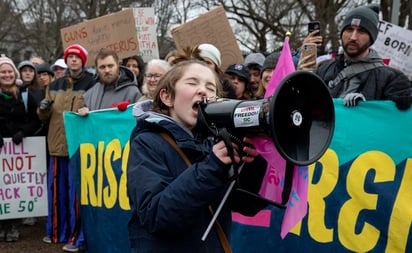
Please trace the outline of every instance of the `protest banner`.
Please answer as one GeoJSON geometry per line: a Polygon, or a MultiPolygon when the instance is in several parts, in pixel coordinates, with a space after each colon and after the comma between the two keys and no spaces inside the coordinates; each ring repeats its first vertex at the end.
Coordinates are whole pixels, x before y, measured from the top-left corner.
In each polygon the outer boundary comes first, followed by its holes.
{"type": "Polygon", "coordinates": [[[155,8],[149,7],[151,8],[133,8],[133,14],[135,19],[137,36],[138,36],[139,47],[139,51],[138,55],[142,57],[145,62],[147,62],[152,59],[159,59],[159,53],[157,37],[154,9],[155,8]]]}
{"type": "MultiPolygon", "coordinates": [[[[412,124],[412,110],[399,112],[392,101],[364,101],[355,108],[344,107],[342,99],[334,99],[336,119],[334,135],[330,147],[319,161],[309,166],[308,173],[308,214],[282,241],[280,233],[284,210],[270,206],[253,217],[246,217],[234,212],[231,242],[234,253],[267,252],[385,252],[412,252],[412,237],[411,232],[412,210],[409,203],[412,197],[412,136],[409,129],[412,124]]],[[[132,108],[130,107],[124,112],[120,112],[116,109],[92,112],[88,117],[82,117],[70,112],[64,114],[65,125],[72,167],[80,193],[82,221],[84,226],[88,252],[130,252],[127,227],[131,215],[126,192],[126,174],[130,134],[136,123],[132,115],[132,108]]]]}
{"type": "Polygon", "coordinates": [[[94,66],[94,61],[98,51],[102,48],[111,48],[118,54],[120,59],[132,55],[139,53],[139,44],[137,40],[136,27],[135,20],[133,14],[133,9],[127,9],[118,12],[93,19],[68,27],[60,29],[63,48],[65,48],[73,44],[81,44],[88,52],[88,58],[85,66],[88,67],[94,66]]]}
{"type": "Polygon", "coordinates": [[[412,238],[411,233],[412,210],[409,203],[412,198],[412,139],[409,128],[412,123],[412,110],[405,112],[397,109],[392,101],[369,101],[361,103],[355,108],[344,107],[341,99],[334,100],[336,118],[334,135],[329,148],[320,160],[309,167],[308,214],[283,240],[279,236],[281,220],[284,214],[282,210],[270,207],[253,218],[245,217],[235,213],[232,234],[233,253],[266,252],[335,252],[412,252],[412,238]]]}
{"type": "Polygon", "coordinates": [[[135,120],[131,114],[132,109],[130,105],[123,113],[116,108],[93,111],[86,117],[81,117],[74,113],[64,112],[64,120],[67,137],[69,155],[72,166],[75,182],[79,195],[82,224],[89,253],[130,253],[127,225],[131,216],[129,200],[126,191],[126,170],[129,148],[129,140],[130,134],[135,124],[135,120]]]}
{"type": "Polygon", "coordinates": [[[45,137],[26,137],[21,144],[17,145],[12,142],[11,138],[3,138],[4,144],[0,149],[0,159],[1,163],[0,172],[0,220],[7,219],[30,217],[47,216],[48,212],[47,207],[47,169],[46,146],[45,137]]]}
{"type": "Polygon", "coordinates": [[[382,58],[390,60],[389,65],[394,68],[398,69],[402,71],[407,75],[410,80],[412,80],[412,31],[398,26],[394,24],[384,21],[379,21],[378,27],[379,31],[377,38],[375,42],[372,47],[376,50],[382,58]]]}
{"type": "Polygon", "coordinates": [[[229,22],[226,15],[225,9],[221,6],[220,6],[188,22],[177,27],[172,30],[172,35],[177,48],[180,49],[190,46],[196,46],[202,43],[209,43],[215,45],[221,53],[222,63],[221,69],[226,69],[230,64],[243,63],[243,57],[229,22]]]}

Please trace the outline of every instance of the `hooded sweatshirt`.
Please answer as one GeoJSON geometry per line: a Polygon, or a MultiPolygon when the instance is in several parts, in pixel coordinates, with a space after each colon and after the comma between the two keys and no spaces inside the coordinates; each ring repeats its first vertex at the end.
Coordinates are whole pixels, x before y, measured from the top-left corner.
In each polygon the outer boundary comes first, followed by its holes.
{"type": "Polygon", "coordinates": [[[119,66],[119,77],[113,84],[107,85],[103,84],[97,80],[96,84],[84,94],[84,102],[85,106],[91,110],[95,110],[109,108],[116,106],[117,103],[121,102],[126,101],[130,103],[135,103],[140,98],[141,94],[139,90],[137,85],[137,81],[134,73],[127,68],[123,66],[119,66]]]}

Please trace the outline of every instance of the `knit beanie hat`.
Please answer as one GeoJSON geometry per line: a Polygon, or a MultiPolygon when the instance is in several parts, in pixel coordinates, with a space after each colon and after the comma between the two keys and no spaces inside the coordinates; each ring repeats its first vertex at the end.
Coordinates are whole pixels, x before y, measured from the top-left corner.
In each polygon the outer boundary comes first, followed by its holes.
{"type": "Polygon", "coordinates": [[[209,58],[211,60],[219,67],[221,66],[221,54],[218,48],[211,44],[200,44],[198,47],[199,50],[200,48],[200,56],[209,58]]]}
{"type": "Polygon", "coordinates": [[[277,62],[280,56],[280,53],[278,52],[273,52],[266,57],[262,67],[261,73],[262,72],[268,69],[272,69],[271,70],[275,69],[277,62]]]}
{"type": "Polygon", "coordinates": [[[88,53],[86,49],[80,45],[78,44],[74,44],[67,47],[64,52],[64,62],[67,63],[67,58],[69,54],[74,54],[80,57],[82,61],[82,66],[84,66],[87,61],[87,57],[88,53]]]}
{"type": "Polygon", "coordinates": [[[51,69],[50,65],[47,63],[43,63],[36,66],[36,71],[38,74],[42,73],[46,73],[52,76],[54,76],[54,72],[51,69]]]}
{"type": "Polygon", "coordinates": [[[13,69],[15,73],[16,77],[17,80],[18,78],[19,80],[20,76],[19,72],[14,63],[11,59],[5,56],[1,56],[0,59],[0,66],[4,64],[9,64],[13,69]]]}
{"type": "Polygon", "coordinates": [[[379,5],[375,4],[370,4],[372,5],[358,7],[350,11],[346,16],[343,22],[340,36],[342,37],[342,34],[346,27],[351,26],[356,26],[364,29],[368,32],[371,42],[371,46],[375,41],[378,34],[378,27],[379,18],[378,20],[379,9],[379,5]]]}
{"type": "Polygon", "coordinates": [[[250,67],[250,65],[258,65],[260,69],[263,65],[265,60],[265,56],[261,53],[252,53],[248,55],[247,56],[244,61],[244,65],[248,67],[250,67]]]}
{"type": "Polygon", "coordinates": [[[25,60],[19,63],[17,68],[19,69],[17,70],[21,70],[22,68],[27,66],[33,68],[31,69],[35,70],[35,66],[34,65],[31,61],[25,60]]]}

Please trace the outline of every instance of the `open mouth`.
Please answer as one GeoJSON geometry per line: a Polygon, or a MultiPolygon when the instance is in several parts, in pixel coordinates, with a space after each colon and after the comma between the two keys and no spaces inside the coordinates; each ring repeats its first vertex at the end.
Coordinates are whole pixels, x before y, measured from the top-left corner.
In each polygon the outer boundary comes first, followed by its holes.
{"type": "Polygon", "coordinates": [[[195,102],[192,106],[192,109],[196,111],[198,110],[200,103],[200,101],[195,102]]]}

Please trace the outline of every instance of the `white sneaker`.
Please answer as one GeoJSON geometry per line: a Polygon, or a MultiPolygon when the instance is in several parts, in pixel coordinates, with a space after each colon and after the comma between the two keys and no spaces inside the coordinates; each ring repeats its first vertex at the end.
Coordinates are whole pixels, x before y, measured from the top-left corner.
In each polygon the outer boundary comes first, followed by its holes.
{"type": "Polygon", "coordinates": [[[44,243],[51,244],[52,242],[52,241],[50,237],[46,236],[45,237],[44,236],[42,240],[44,243]]]}
{"type": "Polygon", "coordinates": [[[66,244],[62,247],[63,251],[70,252],[78,252],[79,250],[80,249],[76,246],[71,244],[66,244]]]}

